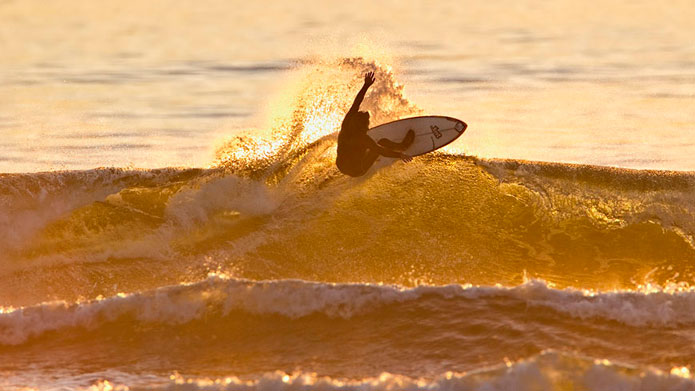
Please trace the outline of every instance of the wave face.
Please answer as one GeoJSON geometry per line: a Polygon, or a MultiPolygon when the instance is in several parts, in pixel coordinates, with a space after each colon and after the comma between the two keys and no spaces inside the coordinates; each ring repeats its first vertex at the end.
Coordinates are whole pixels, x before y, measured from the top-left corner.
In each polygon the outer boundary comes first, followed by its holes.
{"type": "Polygon", "coordinates": [[[286,278],[338,282],[390,283],[406,286],[451,284],[518,285],[527,277],[543,279],[560,287],[570,286],[588,289],[635,289],[648,285],[671,286],[687,285],[693,280],[695,216],[694,209],[695,180],[690,173],[649,172],[559,164],[485,160],[451,155],[425,156],[406,166],[400,162],[384,168],[363,179],[339,177],[333,165],[334,140],[330,137],[296,153],[292,166],[242,173],[221,168],[132,171],[105,169],[81,172],[11,175],[0,178],[4,205],[0,223],[7,234],[0,239],[3,259],[0,268],[0,292],[6,305],[26,305],[48,300],[73,300],[114,294],[204,278],[210,270],[220,270],[238,277],[255,279],[286,278]]]}
{"type": "Polygon", "coordinates": [[[274,120],[266,129],[233,138],[218,150],[216,163],[210,168],[116,169],[0,175],[0,372],[4,388],[64,384],[64,388],[94,387],[108,390],[116,379],[129,387],[176,389],[181,381],[190,389],[508,389],[510,384],[524,385],[522,389],[694,389],[689,371],[695,364],[695,298],[692,288],[695,254],[695,174],[508,160],[487,160],[447,153],[428,154],[410,163],[382,161],[364,178],[345,178],[334,168],[336,132],[364,71],[375,70],[381,76],[364,104],[373,114],[372,125],[421,113],[386,67],[358,58],[324,63],[307,63],[297,69],[282,105],[271,109],[274,120]],[[593,359],[620,362],[617,367],[593,359]]]}
{"type": "Polygon", "coordinates": [[[335,376],[359,378],[378,376],[380,372],[405,373],[417,377],[434,377],[447,371],[462,372],[501,362],[535,356],[548,349],[568,349],[648,367],[669,369],[692,359],[692,336],[695,331],[695,292],[653,293],[620,292],[596,294],[551,288],[537,280],[512,288],[451,285],[409,288],[363,284],[339,284],[311,283],[297,280],[253,281],[214,276],[200,282],[79,303],[51,302],[0,313],[0,352],[12,354],[15,369],[58,357],[67,345],[75,353],[75,365],[116,368],[123,362],[138,362],[137,370],[165,374],[168,368],[185,368],[188,373],[249,374],[268,372],[291,365],[335,376]],[[336,353],[351,360],[330,360],[336,353]],[[165,361],[144,358],[167,356],[165,361]],[[668,355],[651,353],[666,350],[668,355]]]}

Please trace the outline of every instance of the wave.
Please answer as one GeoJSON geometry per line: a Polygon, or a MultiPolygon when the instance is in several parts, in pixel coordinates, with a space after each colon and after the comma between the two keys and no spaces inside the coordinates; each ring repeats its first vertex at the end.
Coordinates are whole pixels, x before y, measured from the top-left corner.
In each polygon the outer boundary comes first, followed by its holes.
{"type": "Polygon", "coordinates": [[[318,313],[331,317],[349,319],[362,313],[377,312],[385,306],[408,302],[418,306],[431,300],[462,301],[480,300],[493,302],[513,300],[525,310],[531,307],[541,307],[580,319],[592,318],[615,321],[630,326],[657,326],[664,327],[695,326],[695,294],[692,290],[682,291],[659,291],[646,293],[630,291],[600,293],[570,289],[559,290],[549,287],[545,281],[532,280],[515,288],[453,285],[445,286],[419,286],[415,288],[365,284],[328,284],[294,280],[250,281],[217,276],[212,276],[202,282],[166,287],[145,293],[121,294],[113,297],[79,303],[53,302],[16,309],[7,306],[0,315],[0,343],[13,345],[26,342],[29,337],[36,337],[46,332],[75,327],[92,328],[128,316],[140,322],[179,324],[209,316],[226,317],[234,310],[257,314],[273,314],[295,319],[318,313]]]}
{"type": "MultiPolygon", "coordinates": [[[[204,277],[210,270],[222,269],[250,279],[291,278],[339,282],[357,281],[415,286],[421,284],[518,285],[526,275],[566,286],[593,289],[634,289],[641,284],[690,284],[695,274],[693,178],[690,174],[646,172],[560,164],[481,160],[459,156],[435,155],[410,164],[387,167],[367,178],[357,179],[318,177],[318,184],[292,180],[275,184],[218,170],[175,170],[130,172],[98,171],[69,173],[74,179],[49,197],[65,202],[40,202],[40,190],[15,192],[8,198],[26,200],[26,204],[9,202],[13,209],[4,214],[4,226],[12,234],[3,238],[4,258],[0,269],[5,305],[24,305],[47,300],[112,295],[121,290],[152,289],[162,282],[171,284],[204,277]]],[[[297,163],[296,170],[311,170],[310,163],[297,163]]],[[[15,184],[36,179],[12,178],[15,184]]],[[[40,174],[49,178],[68,174],[40,174]]]]}
{"type": "Polygon", "coordinates": [[[542,279],[562,287],[594,289],[636,289],[645,284],[689,286],[695,279],[695,174],[686,172],[644,171],[567,164],[484,159],[443,153],[425,155],[408,164],[384,160],[367,177],[347,179],[334,168],[336,132],[364,71],[376,69],[381,76],[365,101],[365,107],[373,112],[373,125],[422,112],[408,98],[388,66],[354,57],[326,63],[316,62],[297,68],[280,104],[269,107],[271,122],[266,128],[235,137],[219,149],[215,166],[205,169],[170,169],[150,170],[102,169],[83,171],[1,175],[0,182],[0,229],[7,234],[0,237],[0,294],[4,305],[24,306],[51,300],[73,300],[153,289],[162,285],[198,280],[217,269],[248,279],[298,279],[331,282],[387,283],[407,286],[461,284],[514,286],[523,283],[525,277],[542,279]]]}
{"type": "MultiPolygon", "coordinates": [[[[204,357],[208,360],[225,357],[219,370],[227,370],[227,362],[238,360],[234,368],[248,372],[274,370],[289,353],[292,362],[308,364],[333,346],[348,344],[343,349],[371,369],[362,369],[364,376],[375,368],[403,373],[442,370],[452,365],[468,370],[484,356],[490,363],[505,357],[520,359],[549,348],[561,350],[569,348],[640,365],[682,365],[692,358],[688,333],[695,331],[695,293],[690,291],[640,293],[636,292],[585,292],[571,289],[555,290],[542,281],[531,281],[517,287],[441,286],[422,286],[414,288],[365,284],[328,284],[294,280],[254,281],[212,276],[201,282],[77,303],[54,302],[16,309],[6,308],[0,314],[0,353],[9,353],[20,366],[24,358],[36,360],[32,353],[39,346],[47,358],[67,347],[88,362],[102,361],[103,367],[117,366],[119,361],[138,361],[142,352],[167,357],[167,366],[180,361],[180,366],[194,369],[199,364],[191,357],[204,357]],[[649,345],[668,347],[668,355],[644,355],[644,344],[634,343],[649,334],[649,345]],[[419,351],[426,348],[438,357],[432,363],[427,355],[405,362],[395,352],[419,351]],[[119,354],[104,356],[99,352],[114,350],[119,354]],[[93,350],[94,341],[99,341],[100,351],[93,350]],[[360,330],[358,340],[352,340],[356,330],[360,330]],[[234,346],[231,351],[219,347],[234,346]],[[424,360],[428,365],[418,369],[424,360]]],[[[151,370],[163,370],[159,363],[149,363],[151,370]]]]}
{"type": "Polygon", "coordinates": [[[177,385],[187,384],[191,390],[291,390],[299,388],[310,390],[314,389],[329,390],[485,390],[548,390],[563,389],[567,387],[591,390],[618,389],[645,389],[682,391],[695,389],[695,384],[687,369],[675,368],[670,374],[655,370],[639,370],[615,364],[607,360],[595,360],[551,351],[547,351],[532,358],[464,373],[447,372],[432,379],[423,379],[388,373],[383,373],[378,377],[356,380],[335,379],[328,377],[322,377],[312,373],[295,373],[289,374],[281,372],[269,373],[251,380],[229,377],[215,380],[187,378],[178,374],[172,376],[172,383],[160,389],[176,389],[177,385]]]}
{"type": "MultiPolygon", "coordinates": [[[[531,358],[487,367],[472,371],[459,373],[449,371],[430,378],[420,378],[384,372],[378,376],[356,379],[324,376],[311,372],[296,371],[291,373],[276,371],[254,376],[230,376],[215,378],[184,376],[175,371],[171,376],[135,375],[112,370],[88,375],[61,379],[61,390],[106,390],[125,391],[154,390],[223,390],[227,391],[266,390],[334,390],[338,391],[359,390],[365,391],[374,390],[455,390],[459,391],[474,390],[558,390],[567,388],[593,390],[648,390],[681,391],[695,390],[695,382],[686,367],[674,367],[668,372],[652,369],[639,369],[602,359],[594,359],[553,351],[546,351],[531,358]]],[[[43,384],[36,378],[28,382],[18,376],[6,378],[4,382],[8,389],[13,390],[12,383],[22,384],[16,388],[21,389],[29,383],[38,390],[49,389],[56,383],[43,384]]]]}
{"type": "Polygon", "coordinates": [[[582,357],[550,351],[546,351],[532,358],[464,373],[447,372],[432,379],[415,378],[396,374],[384,373],[377,377],[357,380],[337,379],[319,376],[314,373],[293,373],[289,374],[282,372],[269,373],[251,380],[242,379],[233,376],[220,379],[188,378],[175,373],[170,380],[171,383],[160,388],[165,390],[174,389],[184,384],[192,390],[292,390],[299,388],[307,390],[319,389],[326,390],[464,390],[550,390],[563,389],[567,387],[590,390],[619,389],[632,390],[651,389],[680,391],[695,390],[695,384],[687,368],[673,368],[670,373],[654,370],[638,370],[612,363],[607,360],[593,360],[582,357]]]}

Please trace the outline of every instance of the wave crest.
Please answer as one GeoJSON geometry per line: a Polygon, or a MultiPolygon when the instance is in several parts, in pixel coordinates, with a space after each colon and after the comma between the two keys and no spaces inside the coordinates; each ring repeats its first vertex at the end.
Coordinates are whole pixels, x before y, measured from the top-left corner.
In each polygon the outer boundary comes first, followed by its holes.
{"type": "MultiPolygon", "coordinates": [[[[135,375],[112,370],[98,374],[99,379],[88,386],[79,384],[85,382],[79,376],[74,379],[63,378],[61,382],[65,390],[103,390],[126,391],[164,390],[251,391],[307,390],[350,391],[388,390],[393,391],[431,391],[446,390],[469,391],[477,390],[498,391],[514,390],[525,391],[565,389],[608,390],[643,390],[688,391],[695,390],[695,383],[691,375],[680,368],[674,368],[670,373],[652,369],[636,369],[606,360],[588,358],[554,351],[546,351],[531,358],[499,365],[495,365],[468,372],[448,372],[429,378],[421,378],[385,372],[378,376],[355,379],[325,376],[310,372],[297,371],[292,373],[278,371],[252,376],[230,376],[219,378],[208,378],[185,376],[175,372],[168,377],[149,375],[135,375]]],[[[35,379],[29,380],[11,376],[0,383],[11,387],[14,382],[22,386],[29,384],[41,390],[45,386],[35,379]]],[[[47,388],[51,388],[53,384],[46,384],[47,388]]]]}
{"type": "Polygon", "coordinates": [[[549,287],[545,282],[534,280],[516,287],[484,287],[453,285],[445,286],[422,286],[410,288],[364,284],[333,284],[315,283],[296,280],[264,281],[257,282],[213,276],[199,283],[161,288],[150,292],[131,294],[78,303],[52,302],[18,309],[6,308],[0,314],[0,344],[16,345],[51,331],[76,328],[95,329],[124,317],[143,323],[183,324],[197,319],[224,318],[235,312],[264,315],[279,315],[292,319],[318,314],[346,319],[371,313],[377,314],[385,307],[405,303],[416,309],[431,306],[442,311],[452,311],[452,316],[464,315],[468,308],[477,308],[483,303],[491,308],[498,304],[510,304],[511,315],[503,312],[493,316],[506,317],[534,307],[581,319],[589,318],[617,322],[630,326],[647,326],[674,327],[695,325],[695,294],[692,290],[673,292],[624,292],[594,293],[569,289],[559,290],[549,287]]]}

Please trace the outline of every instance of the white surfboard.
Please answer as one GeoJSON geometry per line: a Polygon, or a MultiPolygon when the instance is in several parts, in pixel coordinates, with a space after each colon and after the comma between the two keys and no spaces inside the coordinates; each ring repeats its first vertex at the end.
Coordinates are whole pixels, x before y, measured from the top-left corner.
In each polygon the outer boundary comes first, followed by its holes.
{"type": "Polygon", "coordinates": [[[402,119],[380,125],[369,130],[367,133],[377,143],[380,139],[385,138],[395,142],[401,142],[405,137],[408,131],[412,129],[415,133],[415,138],[410,147],[402,152],[411,156],[417,156],[431,152],[451,143],[459,137],[467,129],[467,124],[460,120],[454,118],[443,116],[422,116],[402,119]]]}

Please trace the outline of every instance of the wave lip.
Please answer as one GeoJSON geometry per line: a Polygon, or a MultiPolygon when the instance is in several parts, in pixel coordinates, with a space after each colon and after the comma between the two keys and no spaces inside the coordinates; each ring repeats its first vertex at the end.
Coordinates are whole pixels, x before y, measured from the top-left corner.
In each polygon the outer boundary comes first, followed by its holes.
{"type": "Polygon", "coordinates": [[[20,308],[5,308],[0,311],[0,345],[18,345],[47,332],[72,328],[94,329],[121,318],[129,317],[138,323],[182,324],[205,317],[225,317],[235,311],[261,315],[279,315],[293,320],[314,314],[322,314],[329,317],[349,319],[356,316],[380,311],[383,307],[406,302],[415,307],[433,305],[447,307],[450,302],[458,312],[483,304],[487,306],[511,301],[516,304],[509,311],[522,311],[526,308],[536,307],[551,309],[558,313],[581,319],[601,319],[605,321],[615,321],[628,326],[668,327],[695,326],[695,293],[691,290],[672,292],[661,291],[644,293],[631,291],[601,293],[581,291],[574,289],[552,289],[544,281],[532,280],[516,287],[464,286],[460,285],[405,287],[368,284],[334,284],[310,282],[298,280],[254,281],[214,275],[200,282],[166,287],[141,293],[121,294],[107,298],[78,303],[52,302],[20,308]]]}

